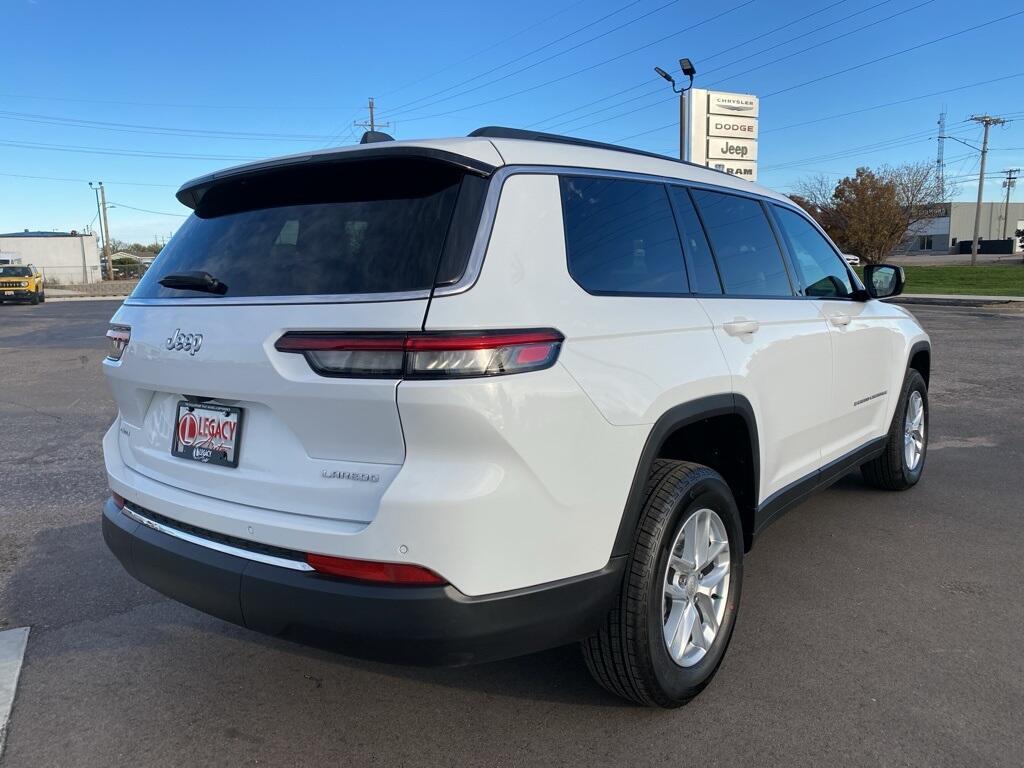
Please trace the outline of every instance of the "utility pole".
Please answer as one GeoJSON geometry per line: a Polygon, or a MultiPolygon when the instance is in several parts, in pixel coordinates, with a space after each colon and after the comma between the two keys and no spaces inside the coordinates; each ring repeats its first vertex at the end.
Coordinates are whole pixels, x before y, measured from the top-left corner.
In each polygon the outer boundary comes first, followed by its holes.
{"type": "Polygon", "coordinates": [[[109,226],[107,221],[105,193],[103,182],[98,182],[96,187],[93,186],[93,182],[89,182],[90,188],[94,190],[96,196],[100,230],[103,246],[102,251],[107,263],[107,280],[113,280],[113,271],[110,256],[110,245],[109,226]]]}
{"type": "Polygon", "coordinates": [[[936,166],[938,184],[943,196],[943,202],[945,202],[946,191],[944,184],[944,146],[946,122],[946,111],[944,106],[938,121],[939,130],[936,166]]]}
{"type": "MultiPolygon", "coordinates": [[[[1006,180],[1002,183],[1006,190],[1006,194],[1004,206],[1002,237],[1005,241],[1007,234],[1009,207],[1011,193],[1016,183],[1016,176],[1020,173],[1020,169],[1008,169],[1002,172],[1006,175],[1006,180]]],[[[1014,251],[1011,248],[1011,253],[1014,251]]]]}
{"type": "Polygon", "coordinates": [[[390,123],[377,123],[375,120],[375,103],[373,97],[368,97],[368,103],[369,121],[354,121],[354,126],[367,128],[371,132],[375,132],[378,127],[385,128],[390,126],[390,123]]]}
{"type": "Polygon", "coordinates": [[[971,266],[975,266],[977,262],[977,256],[979,248],[979,237],[981,210],[982,206],[989,132],[990,127],[994,125],[1002,125],[1006,123],[1006,119],[984,115],[974,115],[969,120],[982,124],[984,128],[983,140],[982,144],[977,199],[973,235],[971,257],[971,266]]]}

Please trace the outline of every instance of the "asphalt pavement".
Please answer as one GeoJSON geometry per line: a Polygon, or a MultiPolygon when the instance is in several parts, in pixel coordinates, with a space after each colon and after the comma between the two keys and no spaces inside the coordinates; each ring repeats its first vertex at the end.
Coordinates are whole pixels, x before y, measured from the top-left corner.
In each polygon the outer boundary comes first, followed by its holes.
{"type": "Polygon", "coordinates": [[[32,627],[1,764],[5,768],[32,766],[491,766],[715,765],[1016,766],[1024,765],[1024,410],[1020,406],[1024,368],[1024,313],[980,308],[913,307],[933,338],[930,447],[923,479],[913,491],[893,494],[868,489],[855,473],[790,513],[765,533],[746,561],[743,599],[732,644],[716,679],[698,699],[679,711],[644,710],[619,701],[592,683],[575,646],[483,666],[454,669],[412,669],[358,661],[255,634],[174,603],[131,579],[103,546],[99,507],[107,494],[99,440],[116,413],[100,370],[107,321],[118,303],[94,301],[0,308],[0,628],[32,627]]]}

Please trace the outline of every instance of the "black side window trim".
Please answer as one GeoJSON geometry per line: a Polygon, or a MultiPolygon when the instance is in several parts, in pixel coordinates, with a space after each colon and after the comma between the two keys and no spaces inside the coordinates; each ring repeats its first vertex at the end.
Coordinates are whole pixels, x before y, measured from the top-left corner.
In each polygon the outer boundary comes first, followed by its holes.
{"type": "Polygon", "coordinates": [[[707,235],[707,230],[700,212],[693,198],[690,187],[682,184],[666,184],[666,190],[676,223],[676,227],[683,251],[684,262],[690,287],[694,285],[693,277],[695,273],[695,269],[691,263],[691,256],[686,246],[686,240],[680,228],[681,216],[669,187],[682,190],[689,200],[701,228],[701,232],[712,258],[712,262],[718,280],[720,291],[716,294],[703,293],[691,291],[690,295],[697,297],[715,297],[724,295],[724,285],[718,263],[714,253],[714,249],[707,235]]]}

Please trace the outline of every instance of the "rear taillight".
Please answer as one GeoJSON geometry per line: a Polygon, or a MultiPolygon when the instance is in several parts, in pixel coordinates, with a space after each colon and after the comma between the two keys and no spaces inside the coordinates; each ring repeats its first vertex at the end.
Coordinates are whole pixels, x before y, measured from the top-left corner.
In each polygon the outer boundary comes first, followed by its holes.
{"type": "Polygon", "coordinates": [[[113,325],[107,331],[106,336],[110,343],[108,351],[107,359],[115,361],[120,360],[121,357],[130,340],[130,326],[113,325]]]}
{"type": "Polygon", "coordinates": [[[119,510],[123,510],[125,506],[126,502],[124,498],[119,494],[115,492],[111,491],[111,496],[116,506],[119,510]]]}
{"type": "Polygon", "coordinates": [[[356,580],[376,583],[402,585],[442,585],[447,583],[441,576],[422,566],[409,564],[359,560],[314,554],[306,554],[306,561],[315,571],[334,576],[356,580]]]}
{"type": "Polygon", "coordinates": [[[388,334],[305,332],[288,332],[275,343],[277,351],[303,354],[313,369],[323,376],[423,379],[437,379],[502,375],[543,369],[555,364],[564,337],[557,330],[528,330],[439,333],[388,334]]]}

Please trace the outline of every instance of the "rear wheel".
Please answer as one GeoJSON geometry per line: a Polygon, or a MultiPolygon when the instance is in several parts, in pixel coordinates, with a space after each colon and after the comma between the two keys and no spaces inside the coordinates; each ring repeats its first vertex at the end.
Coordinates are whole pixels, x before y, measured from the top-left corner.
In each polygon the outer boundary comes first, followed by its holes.
{"type": "Polygon", "coordinates": [[[622,697],[647,706],[678,707],[697,695],[710,681],[725,654],[735,622],[742,579],[743,538],[739,514],[730,489],[718,473],[705,466],[687,462],[657,460],[645,490],[645,505],[619,599],[599,633],[583,642],[583,651],[590,672],[603,687],[622,697]]]}
{"type": "Polygon", "coordinates": [[[46,298],[45,293],[45,291],[40,290],[39,295],[39,302],[41,303],[45,303],[46,298]]]}
{"type": "Polygon", "coordinates": [[[918,370],[908,369],[887,439],[886,446],[882,454],[861,466],[862,475],[869,484],[885,490],[905,490],[916,484],[922,473],[927,451],[928,423],[928,400],[927,385],[918,370]]]}

